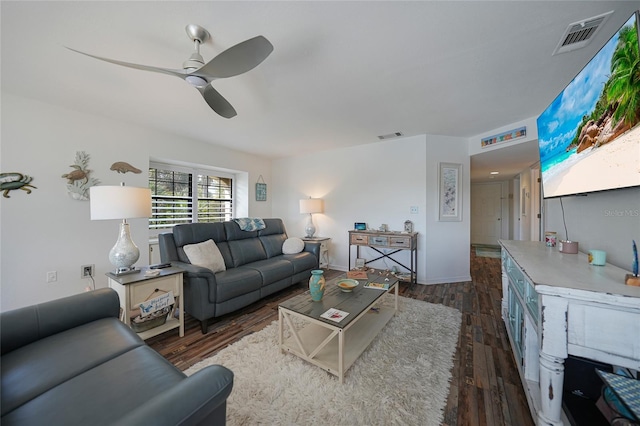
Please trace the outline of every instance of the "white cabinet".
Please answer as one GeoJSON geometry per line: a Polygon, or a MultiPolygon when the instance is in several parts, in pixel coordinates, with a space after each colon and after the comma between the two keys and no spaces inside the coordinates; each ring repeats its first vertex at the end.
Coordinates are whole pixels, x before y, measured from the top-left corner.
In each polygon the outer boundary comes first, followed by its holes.
{"type": "Polygon", "coordinates": [[[562,392],[564,376],[564,361],[569,354],[640,371],[640,288],[624,285],[626,271],[609,264],[602,266],[589,265],[585,254],[563,254],[541,242],[501,240],[502,258],[503,317],[533,418],[540,425],[557,425],[568,424],[562,412],[562,392]]]}

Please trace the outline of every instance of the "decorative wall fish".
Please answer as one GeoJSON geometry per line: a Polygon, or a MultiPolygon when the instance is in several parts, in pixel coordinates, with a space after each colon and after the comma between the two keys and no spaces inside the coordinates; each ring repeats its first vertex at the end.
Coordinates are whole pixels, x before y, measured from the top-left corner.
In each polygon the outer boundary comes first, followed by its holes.
{"type": "Polygon", "coordinates": [[[128,163],[120,161],[121,162],[116,162],[111,165],[110,170],[115,171],[119,173],[123,173],[131,172],[136,174],[140,174],[141,170],[136,168],[128,163]]]}

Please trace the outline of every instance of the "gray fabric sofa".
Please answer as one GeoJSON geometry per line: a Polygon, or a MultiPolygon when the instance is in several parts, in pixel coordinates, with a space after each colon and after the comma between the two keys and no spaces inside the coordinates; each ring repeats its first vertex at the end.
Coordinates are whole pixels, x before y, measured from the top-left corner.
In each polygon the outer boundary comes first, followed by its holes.
{"type": "Polygon", "coordinates": [[[168,262],[185,270],[184,283],[185,311],[200,321],[203,334],[207,332],[209,320],[229,313],[249,305],[267,296],[292,285],[309,279],[311,271],[319,267],[320,243],[306,243],[302,252],[294,254],[283,254],[282,248],[287,236],[282,219],[264,219],[266,228],[256,231],[243,231],[235,221],[215,223],[197,223],[176,225],[171,233],[159,234],[159,244],[162,262],[168,262]],[[227,270],[214,273],[210,269],[191,264],[183,248],[186,245],[202,243],[210,239],[214,240],[222,255],[227,270]]]}
{"type": "Polygon", "coordinates": [[[120,307],[117,293],[110,289],[101,289],[57,300],[2,313],[0,318],[1,366],[1,425],[34,425],[63,426],[76,425],[225,425],[226,401],[233,387],[233,373],[223,366],[209,366],[188,377],[149,347],[127,326],[117,319],[120,307]]]}

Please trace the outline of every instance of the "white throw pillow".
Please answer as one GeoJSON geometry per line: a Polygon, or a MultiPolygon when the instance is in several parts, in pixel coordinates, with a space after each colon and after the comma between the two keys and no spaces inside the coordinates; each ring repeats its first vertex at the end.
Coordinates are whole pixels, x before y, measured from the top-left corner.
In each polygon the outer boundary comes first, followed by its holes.
{"type": "Polygon", "coordinates": [[[210,239],[202,243],[182,246],[191,264],[204,267],[216,272],[225,271],[226,269],[223,257],[219,249],[213,240],[210,239]]]}
{"type": "Polygon", "coordinates": [[[282,250],[283,254],[293,254],[300,253],[304,248],[304,242],[301,238],[291,237],[286,240],[283,244],[282,250]]]}

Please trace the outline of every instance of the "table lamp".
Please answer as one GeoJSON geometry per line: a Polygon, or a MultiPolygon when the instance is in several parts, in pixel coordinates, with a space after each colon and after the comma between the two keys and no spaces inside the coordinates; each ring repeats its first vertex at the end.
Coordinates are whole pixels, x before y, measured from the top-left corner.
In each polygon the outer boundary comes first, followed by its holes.
{"type": "Polygon", "coordinates": [[[122,219],[118,240],[109,253],[109,260],[115,267],[114,275],[123,275],[140,271],[133,266],[140,256],[140,251],[131,239],[129,225],[126,219],[150,217],[152,212],[151,205],[151,192],[149,188],[127,187],[122,182],[121,186],[94,186],[90,188],[90,202],[91,220],[105,220],[122,219]]]}
{"type": "Polygon", "coordinates": [[[303,199],[299,202],[301,214],[309,214],[309,218],[307,224],[305,228],[305,233],[307,238],[312,238],[316,230],[314,223],[313,225],[312,214],[315,213],[323,213],[323,199],[317,199],[309,198],[307,199],[303,199]]]}

